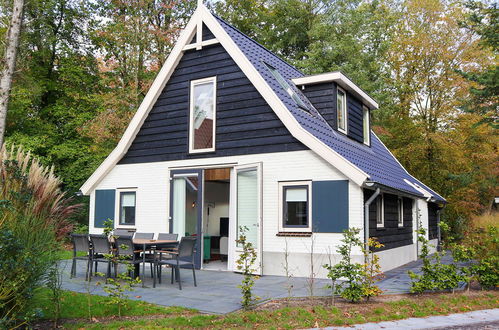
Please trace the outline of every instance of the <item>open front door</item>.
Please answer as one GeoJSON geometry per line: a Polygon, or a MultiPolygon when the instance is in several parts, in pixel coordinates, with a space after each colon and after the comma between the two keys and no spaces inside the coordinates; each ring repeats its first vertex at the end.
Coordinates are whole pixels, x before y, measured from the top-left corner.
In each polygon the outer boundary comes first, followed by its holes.
{"type": "Polygon", "coordinates": [[[201,261],[202,249],[201,245],[202,235],[202,220],[203,182],[201,170],[175,170],[171,172],[170,183],[170,233],[177,233],[179,241],[183,236],[197,236],[196,245],[195,264],[198,269],[201,267],[201,261]]]}
{"type": "MultiPolygon", "coordinates": [[[[260,162],[255,164],[241,165],[235,167],[235,209],[236,229],[235,227],[236,239],[240,234],[240,227],[247,227],[246,236],[248,241],[252,243],[257,253],[257,259],[254,264],[255,274],[262,274],[262,166],[260,162]]],[[[237,261],[241,252],[241,247],[236,244],[235,249],[234,257],[237,261]]],[[[233,269],[237,271],[236,265],[233,269]]]]}

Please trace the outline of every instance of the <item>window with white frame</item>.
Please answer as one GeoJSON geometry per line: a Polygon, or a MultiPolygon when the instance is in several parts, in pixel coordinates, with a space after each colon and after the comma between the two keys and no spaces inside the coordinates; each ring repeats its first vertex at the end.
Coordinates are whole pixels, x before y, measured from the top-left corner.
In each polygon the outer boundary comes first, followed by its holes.
{"type": "Polygon", "coordinates": [[[136,191],[119,191],[119,224],[127,226],[134,226],[136,217],[136,191]]]}
{"type": "Polygon", "coordinates": [[[189,144],[189,153],[215,151],[216,115],[216,77],[207,78],[191,81],[190,100],[190,121],[189,144]]]}
{"type": "Polygon", "coordinates": [[[282,182],[279,184],[280,196],[280,231],[311,231],[311,185],[309,181],[299,181],[297,182],[282,182]]]}
{"type": "Polygon", "coordinates": [[[404,218],[403,220],[404,215],[403,206],[403,199],[402,197],[398,197],[397,201],[398,219],[398,225],[399,227],[403,227],[404,223],[404,218]]]}
{"type": "Polygon", "coordinates": [[[376,223],[377,227],[384,227],[384,201],[383,194],[381,194],[377,197],[376,204],[376,223]]]}
{"type": "Polygon", "coordinates": [[[337,91],[337,120],[338,130],[344,133],[347,133],[347,113],[346,96],[345,92],[340,88],[338,88],[337,91]]]}
{"type": "Polygon", "coordinates": [[[370,116],[369,109],[365,106],[363,106],[363,140],[364,144],[369,145],[370,145],[370,116]]]}

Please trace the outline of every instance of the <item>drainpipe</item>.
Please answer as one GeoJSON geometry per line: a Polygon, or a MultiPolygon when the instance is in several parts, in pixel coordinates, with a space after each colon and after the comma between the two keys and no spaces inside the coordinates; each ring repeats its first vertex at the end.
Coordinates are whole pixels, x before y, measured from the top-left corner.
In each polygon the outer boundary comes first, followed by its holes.
{"type": "Polygon", "coordinates": [[[364,227],[365,245],[365,249],[368,250],[369,248],[368,244],[369,236],[369,209],[370,205],[380,193],[380,188],[377,188],[373,195],[365,202],[364,209],[364,227]]]}

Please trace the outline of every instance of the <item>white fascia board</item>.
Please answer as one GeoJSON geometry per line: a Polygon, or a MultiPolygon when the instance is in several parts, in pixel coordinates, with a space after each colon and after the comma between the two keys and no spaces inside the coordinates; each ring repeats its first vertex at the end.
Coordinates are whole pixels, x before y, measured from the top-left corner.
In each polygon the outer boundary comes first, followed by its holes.
{"type": "Polygon", "coordinates": [[[231,38],[218,22],[204,6],[201,10],[203,21],[248,78],[266,101],[293,136],[336,168],[359,186],[370,177],[368,175],[325,144],[312,134],[304,129],[296,120],[283,103],[231,38]]]}
{"type": "Polygon", "coordinates": [[[182,32],[176,44],[154,81],[115,149],[108,156],[80,188],[81,192],[85,195],[89,194],[106,174],[117,164],[127,151],[141,127],[148,114],[158,98],[182,56],[182,52],[184,48],[193,36],[197,28],[201,13],[200,8],[197,8],[188,24],[182,32]]]}
{"type": "Polygon", "coordinates": [[[293,83],[298,86],[302,86],[307,85],[328,82],[336,82],[342,87],[355,94],[361,98],[370,109],[378,109],[378,103],[373,99],[359,87],[341,72],[337,71],[338,72],[333,72],[315,75],[308,76],[297,78],[292,79],[293,83]]]}

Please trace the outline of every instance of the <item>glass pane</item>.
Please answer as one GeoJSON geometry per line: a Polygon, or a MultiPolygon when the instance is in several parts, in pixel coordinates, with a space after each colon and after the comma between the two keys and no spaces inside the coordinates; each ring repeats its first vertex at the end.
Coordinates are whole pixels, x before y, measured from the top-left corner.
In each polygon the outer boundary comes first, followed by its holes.
{"type": "Polygon", "coordinates": [[[257,169],[253,170],[245,171],[241,171],[237,173],[237,236],[239,239],[240,233],[240,227],[243,226],[247,227],[246,235],[247,241],[252,243],[255,248],[257,243],[258,217],[258,182],[257,169]]]}
{"type": "Polygon", "coordinates": [[[339,128],[345,130],[345,110],[344,93],[338,90],[337,95],[337,108],[338,126],[339,128]]]}
{"type": "Polygon", "coordinates": [[[198,180],[197,176],[193,176],[189,177],[184,177],[174,178],[173,183],[173,210],[172,214],[173,228],[173,233],[179,234],[179,238],[197,234],[197,227],[198,207],[197,203],[198,191],[198,180]]]}
{"type": "Polygon", "coordinates": [[[369,109],[368,111],[365,107],[363,110],[363,129],[364,143],[369,143],[369,109]]]}
{"type": "Polygon", "coordinates": [[[135,192],[124,192],[120,194],[120,224],[129,225],[135,225],[135,196],[136,198],[135,192]]]}
{"type": "Polygon", "coordinates": [[[286,201],[289,202],[306,202],[307,200],[307,189],[305,188],[287,188],[285,189],[286,195],[286,201]]]}
{"type": "Polygon", "coordinates": [[[194,101],[193,110],[193,149],[207,149],[213,147],[213,122],[215,114],[214,97],[214,85],[212,81],[207,83],[197,84],[193,86],[193,103],[194,101]]]}
{"type": "Polygon", "coordinates": [[[297,200],[292,202],[286,202],[287,214],[285,226],[308,226],[308,211],[307,202],[305,201],[298,202],[297,200]]]}

